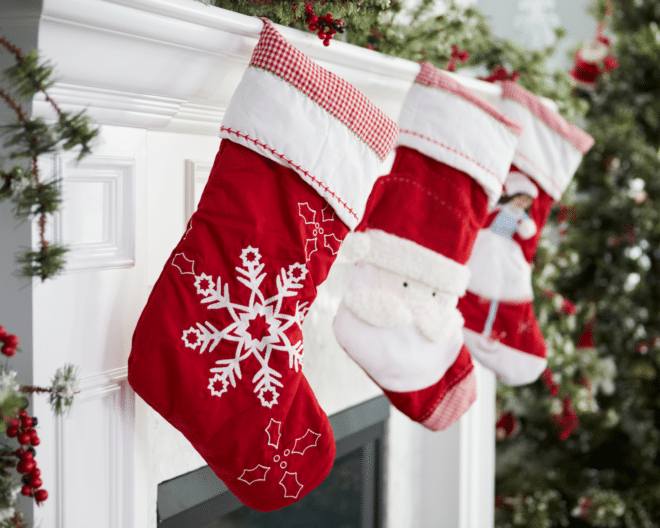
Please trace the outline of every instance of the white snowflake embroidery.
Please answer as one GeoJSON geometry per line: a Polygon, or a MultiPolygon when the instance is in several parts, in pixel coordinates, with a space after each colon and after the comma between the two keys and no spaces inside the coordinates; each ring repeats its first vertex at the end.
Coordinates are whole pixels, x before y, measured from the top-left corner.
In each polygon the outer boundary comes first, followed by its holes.
{"type": "Polygon", "coordinates": [[[219,330],[209,320],[183,331],[182,338],[186,347],[203,352],[212,352],[222,340],[236,342],[234,358],[215,361],[218,366],[209,370],[214,374],[209,380],[208,388],[212,395],[220,397],[228,390],[229,385],[236,388],[236,379],[242,379],[241,362],[252,356],[260,363],[260,369],[252,379],[254,390],[263,407],[271,408],[278,403],[281,373],[270,367],[270,360],[273,352],[287,352],[290,366],[297,372],[302,367],[303,353],[302,339],[292,344],[286,332],[295,324],[302,330],[302,324],[308,309],[308,303],[297,302],[293,314],[283,313],[283,300],[297,295],[308,272],[304,263],[292,263],[286,270],[283,266],[276,278],[277,294],[266,299],[259,288],[267,274],[262,272],[264,268],[259,250],[249,246],[241,251],[240,257],[243,267],[236,267],[238,274],[235,278],[252,292],[246,306],[231,302],[227,283],[223,285],[219,276],[216,281],[211,275],[194,273],[194,262],[181,253],[177,254],[172,264],[183,274],[193,274],[195,278],[194,286],[198,294],[204,297],[201,301],[209,310],[226,309],[234,322],[219,330]]]}
{"type": "MultiPolygon", "coordinates": [[[[288,449],[284,450],[281,455],[279,453],[273,456],[274,468],[278,467],[282,470],[286,470],[289,463],[284,459],[293,454],[303,455],[308,448],[316,447],[321,434],[312,432],[309,428],[306,433],[301,437],[296,439],[292,450],[288,449]]],[[[298,476],[297,472],[285,471],[279,483],[284,489],[284,497],[297,499],[304,486],[298,480],[298,476]]],[[[266,480],[267,473],[271,468],[258,463],[253,469],[245,469],[238,479],[249,485],[266,480]]],[[[281,436],[281,427],[282,423],[271,418],[268,426],[265,431],[268,437],[267,445],[271,446],[278,449],[281,436]]]]}

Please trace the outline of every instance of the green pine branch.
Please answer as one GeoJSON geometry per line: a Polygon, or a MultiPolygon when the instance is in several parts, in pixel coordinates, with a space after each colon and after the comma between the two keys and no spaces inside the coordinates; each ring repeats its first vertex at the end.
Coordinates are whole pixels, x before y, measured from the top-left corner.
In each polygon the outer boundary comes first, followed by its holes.
{"type": "Polygon", "coordinates": [[[3,145],[10,154],[1,162],[10,162],[8,167],[0,168],[0,202],[7,200],[13,203],[15,216],[19,218],[35,218],[39,229],[39,248],[26,251],[16,259],[22,274],[27,277],[39,277],[42,281],[55,276],[64,269],[66,248],[48,242],[45,237],[47,219],[59,210],[62,201],[58,182],[53,180],[44,182],[38,171],[37,157],[63,151],[78,150],[78,161],[90,153],[94,140],[98,133],[84,112],[72,113],[62,111],[46,91],[53,85],[53,65],[40,59],[36,49],[25,55],[5,37],[0,37],[0,49],[14,57],[15,65],[4,70],[1,78],[5,85],[0,87],[0,97],[13,112],[16,118],[15,122],[2,127],[3,145]],[[57,121],[52,123],[39,118],[29,118],[19,101],[32,99],[38,93],[42,94],[57,114],[57,121]]]}

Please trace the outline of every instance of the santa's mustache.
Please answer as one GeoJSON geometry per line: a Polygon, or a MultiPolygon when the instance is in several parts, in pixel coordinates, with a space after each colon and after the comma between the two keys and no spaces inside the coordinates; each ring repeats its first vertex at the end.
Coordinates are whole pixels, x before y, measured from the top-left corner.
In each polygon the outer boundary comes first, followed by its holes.
{"type": "Polygon", "coordinates": [[[432,342],[443,342],[463,327],[464,321],[460,313],[456,308],[457,297],[439,294],[438,298],[424,302],[406,302],[399,296],[384,288],[370,288],[347,292],[343,300],[347,308],[358,318],[369,325],[382,328],[397,328],[410,325],[414,325],[425,338],[432,342]]]}

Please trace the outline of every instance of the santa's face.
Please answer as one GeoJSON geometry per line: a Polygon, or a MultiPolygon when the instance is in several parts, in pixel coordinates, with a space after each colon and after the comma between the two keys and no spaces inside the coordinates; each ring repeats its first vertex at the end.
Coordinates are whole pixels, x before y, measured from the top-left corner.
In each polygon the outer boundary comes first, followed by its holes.
{"type": "Polygon", "coordinates": [[[346,294],[344,302],[351,311],[363,321],[373,326],[384,328],[396,328],[413,325],[426,340],[433,342],[441,342],[463,325],[463,320],[456,308],[458,297],[441,292],[424,284],[384,269],[365,265],[359,274],[362,280],[355,284],[356,288],[346,294]]]}
{"type": "Polygon", "coordinates": [[[362,263],[357,265],[353,278],[338,310],[334,323],[335,334],[341,345],[360,366],[384,389],[399,392],[415,391],[431,386],[444,375],[457,358],[463,345],[462,326],[464,321],[456,308],[457,297],[451,298],[422,284],[368,264],[362,263]]]}

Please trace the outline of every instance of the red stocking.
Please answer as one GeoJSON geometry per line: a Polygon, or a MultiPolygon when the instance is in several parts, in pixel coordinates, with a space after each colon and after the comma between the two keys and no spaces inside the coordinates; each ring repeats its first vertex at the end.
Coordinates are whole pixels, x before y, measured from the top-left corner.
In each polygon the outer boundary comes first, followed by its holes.
{"type": "Polygon", "coordinates": [[[323,480],[333,465],[335,446],[330,425],[301,371],[303,358],[302,322],[316,295],[316,287],[325,280],[342,240],[362,215],[381,160],[391,151],[397,127],[356,89],[315,64],[291,46],[266,22],[249,66],[230,103],[221,130],[223,140],[201,200],[187,230],[169,258],[136,327],[129,364],[129,382],[136,392],[190,441],[226,485],[245,505],[265,512],[283,507],[303,497],[323,480]]]}
{"type": "Polygon", "coordinates": [[[456,421],[477,397],[472,362],[462,339],[462,319],[456,307],[459,296],[465,292],[469,276],[466,266],[476,235],[486,218],[489,204],[497,202],[521,129],[519,125],[445,73],[425,63],[404,104],[400,120],[401,134],[392,172],[378,180],[370,197],[364,219],[352,236],[362,238],[368,250],[357,266],[352,281],[336,316],[334,328],[338,341],[347,352],[383,390],[394,406],[412,419],[433,430],[444,429],[456,421]]]}
{"type": "Polygon", "coordinates": [[[504,188],[511,187],[509,194],[513,195],[521,192],[534,198],[528,214],[536,227],[534,236],[525,236],[520,230],[511,238],[504,236],[491,226],[500,213],[499,209],[492,212],[484,228],[479,234],[468,266],[472,272],[467,294],[459,301],[459,307],[465,319],[465,341],[473,356],[497,373],[501,381],[509,385],[521,385],[534,382],[546,367],[546,347],[532,308],[531,264],[539,242],[541,231],[547,220],[553,201],[559,199],[572,178],[584,154],[593,146],[593,138],[576,127],[568,123],[557,113],[549,109],[535,96],[512,82],[504,82],[501,109],[525,125],[514,159],[514,166],[504,188]],[[519,171],[530,178],[525,185],[519,171]]]}

